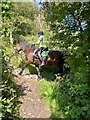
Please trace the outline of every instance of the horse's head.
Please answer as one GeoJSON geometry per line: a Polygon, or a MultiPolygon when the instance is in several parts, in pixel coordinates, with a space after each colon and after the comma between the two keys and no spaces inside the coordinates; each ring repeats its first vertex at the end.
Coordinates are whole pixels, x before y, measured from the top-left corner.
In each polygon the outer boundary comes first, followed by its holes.
{"type": "Polygon", "coordinates": [[[19,53],[17,48],[15,49],[14,49],[12,53],[13,55],[17,55],[19,53]]]}

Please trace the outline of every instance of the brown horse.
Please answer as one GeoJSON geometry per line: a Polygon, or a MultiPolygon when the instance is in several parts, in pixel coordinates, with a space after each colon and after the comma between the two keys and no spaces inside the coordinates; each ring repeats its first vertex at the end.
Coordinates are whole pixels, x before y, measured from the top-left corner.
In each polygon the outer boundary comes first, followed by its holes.
{"type": "MultiPolygon", "coordinates": [[[[36,49],[34,45],[32,44],[28,44],[24,42],[21,42],[17,43],[17,47],[18,46],[21,48],[19,49],[15,49],[13,52],[14,55],[20,52],[21,51],[23,51],[25,55],[26,59],[26,63],[22,66],[20,71],[19,72],[20,76],[21,75],[25,67],[29,65],[30,64],[34,64],[36,66],[38,74],[38,77],[41,77],[39,67],[41,63],[39,59],[36,58],[34,54],[34,50],[36,49]]],[[[63,71],[64,59],[64,54],[60,51],[54,50],[50,50],[48,54],[48,56],[43,58],[45,61],[45,66],[43,67],[49,68],[50,66],[54,66],[58,68],[60,73],[62,74],[60,75],[63,75],[63,71]]]]}

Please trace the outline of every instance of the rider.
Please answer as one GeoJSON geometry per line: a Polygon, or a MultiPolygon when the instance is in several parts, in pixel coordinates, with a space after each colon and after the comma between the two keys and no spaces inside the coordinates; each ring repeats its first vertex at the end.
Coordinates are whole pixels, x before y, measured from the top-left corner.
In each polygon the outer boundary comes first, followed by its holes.
{"type": "Polygon", "coordinates": [[[39,58],[41,62],[41,63],[40,67],[41,66],[45,65],[45,63],[41,55],[42,52],[45,48],[46,52],[47,50],[48,52],[47,43],[45,40],[43,31],[39,31],[41,32],[38,32],[38,37],[39,35],[38,41],[35,43],[38,44],[40,48],[35,50],[35,52],[33,53],[37,54],[38,53],[39,58]],[[38,52],[39,51],[41,52],[38,52]]]}

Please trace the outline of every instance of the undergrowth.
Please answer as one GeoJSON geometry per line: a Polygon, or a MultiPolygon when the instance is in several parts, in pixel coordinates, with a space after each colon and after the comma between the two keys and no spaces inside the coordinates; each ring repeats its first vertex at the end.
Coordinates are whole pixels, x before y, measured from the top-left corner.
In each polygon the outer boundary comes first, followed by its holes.
{"type": "Polygon", "coordinates": [[[45,80],[41,80],[43,81],[40,81],[40,87],[42,99],[48,103],[51,109],[52,114],[51,117],[52,119],[53,117],[56,118],[59,116],[61,117],[59,118],[63,117],[62,112],[60,111],[58,112],[59,107],[57,103],[57,95],[59,95],[58,86],[58,82],[49,82],[45,80]]]}
{"type": "Polygon", "coordinates": [[[74,119],[72,118],[79,119],[86,119],[88,120],[90,115],[89,111],[90,107],[90,102],[88,98],[88,93],[87,84],[81,83],[81,84],[77,82],[76,81],[71,79],[68,77],[62,77],[64,78],[60,78],[58,82],[51,82],[45,81],[45,80],[40,82],[40,86],[42,97],[44,100],[48,102],[51,108],[52,113],[51,118],[67,118],[74,119]]]}
{"type": "Polygon", "coordinates": [[[17,120],[21,119],[19,115],[19,104],[20,106],[19,95],[20,95],[18,91],[18,88],[15,82],[15,80],[11,73],[13,68],[13,67],[9,65],[10,60],[10,56],[11,54],[7,52],[5,48],[3,46],[2,49],[2,59],[0,59],[2,69],[2,73],[1,73],[2,75],[0,83],[1,86],[0,89],[1,94],[0,99],[1,103],[0,104],[0,118],[3,120],[17,120]]]}

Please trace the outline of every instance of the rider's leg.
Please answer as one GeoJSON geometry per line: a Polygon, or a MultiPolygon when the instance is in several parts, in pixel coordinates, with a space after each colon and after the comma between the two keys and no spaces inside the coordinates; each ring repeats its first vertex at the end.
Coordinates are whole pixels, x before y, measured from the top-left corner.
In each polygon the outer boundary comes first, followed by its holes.
{"type": "Polygon", "coordinates": [[[40,59],[41,63],[40,67],[41,66],[45,65],[45,63],[42,57],[40,52],[39,51],[38,55],[40,59]]]}
{"type": "Polygon", "coordinates": [[[34,52],[35,57],[39,58],[38,57],[38,49],[35,49],[34,52]]]}

